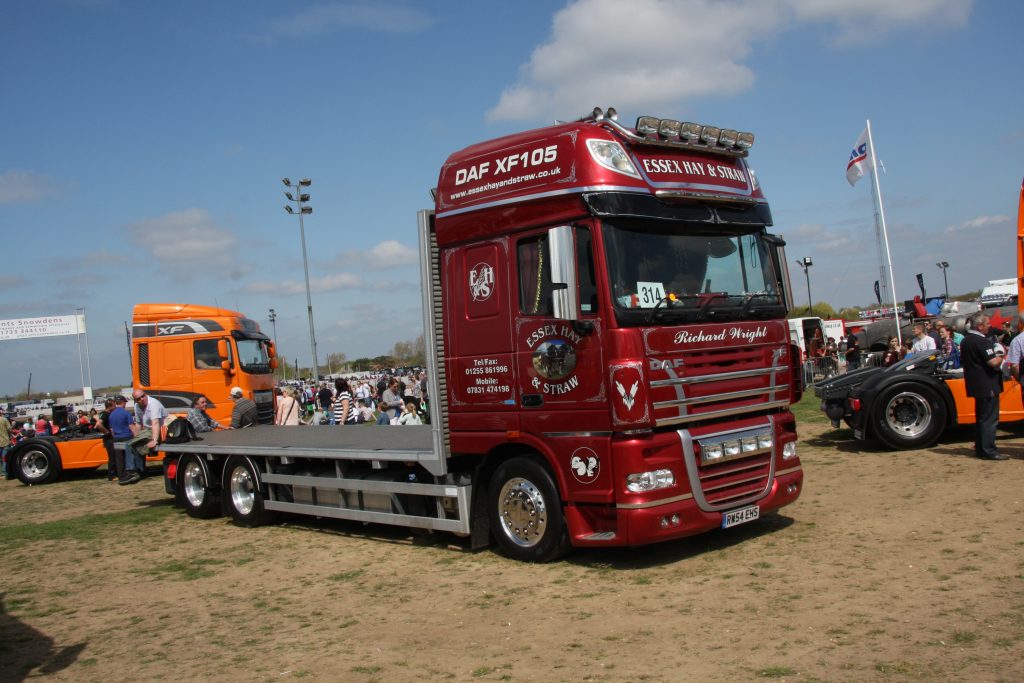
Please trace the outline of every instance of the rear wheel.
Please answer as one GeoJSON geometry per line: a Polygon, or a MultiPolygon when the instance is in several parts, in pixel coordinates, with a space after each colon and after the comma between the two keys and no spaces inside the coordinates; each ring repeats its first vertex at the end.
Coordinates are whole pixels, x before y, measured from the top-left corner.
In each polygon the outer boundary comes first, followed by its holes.
{"type": "Polygon", "coordinates": [[[16,464],[16,475],[21,482],[26,485],[39,485],[51,483],[56,480],[59,475],[61,467],[61,461],[54,447],[43,443],[31,445],[22,450],[15,456],[16,464]]]}
{"type": "Polygon", "coordinates": [[[234,523],[244,527],[255,527],[270,523],[274,515],[266,510],[264,504],[265,498],[257,472],[250,461],[245,457],[234,455],[228,459],[225,467],[223,485],[225,501],[234,523]]]}
{"type": "Polygon", "coordinates": [[[532,459],[517,457],[504,462],[496,469],[490,483],[488,506],[492,532],[497,544],[504,554],[514,559],[530,562],[550,562],[562,556],[570,549],[566,524],[556,486],[546,468],[532,459]]]}
{"type": "Polygon", "coordinates": [[[220,491],[213,488],[212,484],[214,480],[210,472],[210,464],[200,455],[189,453],[183,455],[178,464],[178,489],[181,493],[181,501],[188,515],[197,518],[212,518],[220,515],[220,491]]]}
{"type": "Polygon", "coordinates": [[[935,444],[945,428],[947,411],[941,396],[935,389],[925,384],[916,384],[901,383],[883,389],[878,395],[874,412],[875,435],[886,445],[896,450],[925,448],[935,444]]]}

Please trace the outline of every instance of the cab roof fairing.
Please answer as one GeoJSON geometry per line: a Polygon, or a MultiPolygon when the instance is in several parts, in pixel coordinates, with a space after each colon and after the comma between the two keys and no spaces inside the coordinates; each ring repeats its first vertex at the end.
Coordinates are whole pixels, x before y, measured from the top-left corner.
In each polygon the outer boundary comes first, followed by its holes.
{"type": "Polygon", "coordinates": [[[436,194],[436,211],[438,219],[467,212],[538,200],[564,194],[604,191],[629,192],[660,196],[666,200],[766,202],[753,173],[749,171],[742,155],[727,155],[690,147],[667,145],[661,142],[645,143],[630,139],[601,123],[585,121],[562,124],[515,134],[476,144],[451,155],[441,169],[436,194]],[[611,142],[622,150],[631,163],[633,172],[617,170],[600,162],[590,147],[611,142]]]}

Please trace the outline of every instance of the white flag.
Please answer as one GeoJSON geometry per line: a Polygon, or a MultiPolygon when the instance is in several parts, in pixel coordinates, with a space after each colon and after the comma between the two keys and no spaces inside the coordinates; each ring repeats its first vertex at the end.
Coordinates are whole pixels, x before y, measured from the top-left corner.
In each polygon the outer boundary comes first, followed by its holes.
{"type": "Polygon", "coordinates": [[[850,154],[848,165],[846,171],[846,177],[850,185],[854,186],[859,179],[865,175],[867,164],[868,142],[868,132],[866,127],[857,140],[850,154]]]}

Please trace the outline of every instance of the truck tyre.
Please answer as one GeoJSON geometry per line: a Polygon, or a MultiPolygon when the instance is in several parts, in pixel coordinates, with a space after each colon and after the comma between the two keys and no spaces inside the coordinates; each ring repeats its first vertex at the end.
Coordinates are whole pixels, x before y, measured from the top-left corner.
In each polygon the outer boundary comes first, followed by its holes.
{"type": "Polygon", "coordinates": [[[873,415],[876,437],[886,445],[896,450],[920,449],[933,445],[941,435],[946,425],[946,406],[938,392],[929,385],[917,383],[899,383],[885,388],[877,396],[873,415]]]}
{"type": "Polygon", "coordinates": [[[237,455],[233,455],[228,458],[224,471],[223,487],[225,503],[235,524],[244,527],[256,527],[272,522],[273,515],[264,508],[265,499],[258,473],[247,458],[237,455]]]}
{"type": "Polygon", "coordinates": [[[192,517],[205,519],[219,516],[221,512],[220,501],[220,492],[211,485],[214,479],[211,475],[209,463],[198,454],[188,453],[181,456],[178,465],[178,478],[177,487],[181,494],[181,501],[188,515],[192,517]]]}
{"type": "Polygon", "coordinates": [[[569,550],[569,541],[565,519],[555,484],[546,468],[534,460],[522,456],[505,461],[497,467],[490,481],[488,506],[492,532],[499,548],[507,556],[517,560],[531,562],[548,562],[558,559],[569,550]]]}
{"type": "MultiPolygon", "coordinates": [[[[19,480],[26,485],[39,485],[51,483],[57,479],[61,470],[61,461],[56,449],[53,445],[41,441],[30,444],[18,451],[14,458],[15,472],[19,480]]],[[[8,463],[12,461],[8,454],[8,463]]]]}

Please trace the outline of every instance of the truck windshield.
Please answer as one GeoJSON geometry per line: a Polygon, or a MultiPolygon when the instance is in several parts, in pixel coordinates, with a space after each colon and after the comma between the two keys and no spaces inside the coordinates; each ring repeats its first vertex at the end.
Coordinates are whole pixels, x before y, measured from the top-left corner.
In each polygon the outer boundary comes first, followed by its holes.
{"type": "Polygon", "coordinates": [[[763,227],[717,225],[712,228],[706,224],[619,219],[604,222],[604,242],[614,306],[619,324],[626,326],[661,324],[668,325],[690,322],[752,320],[784,317],[786,312],[777,269],[763,227]]]}
{"type": "Polygon", "coordinates": [[[269,357],[266,350],[265,342],[261,340],[247,339],[236,340],[240,365],[243,371],[252,374],[269,374],[271,371],[269,363],[269,357]]]}

